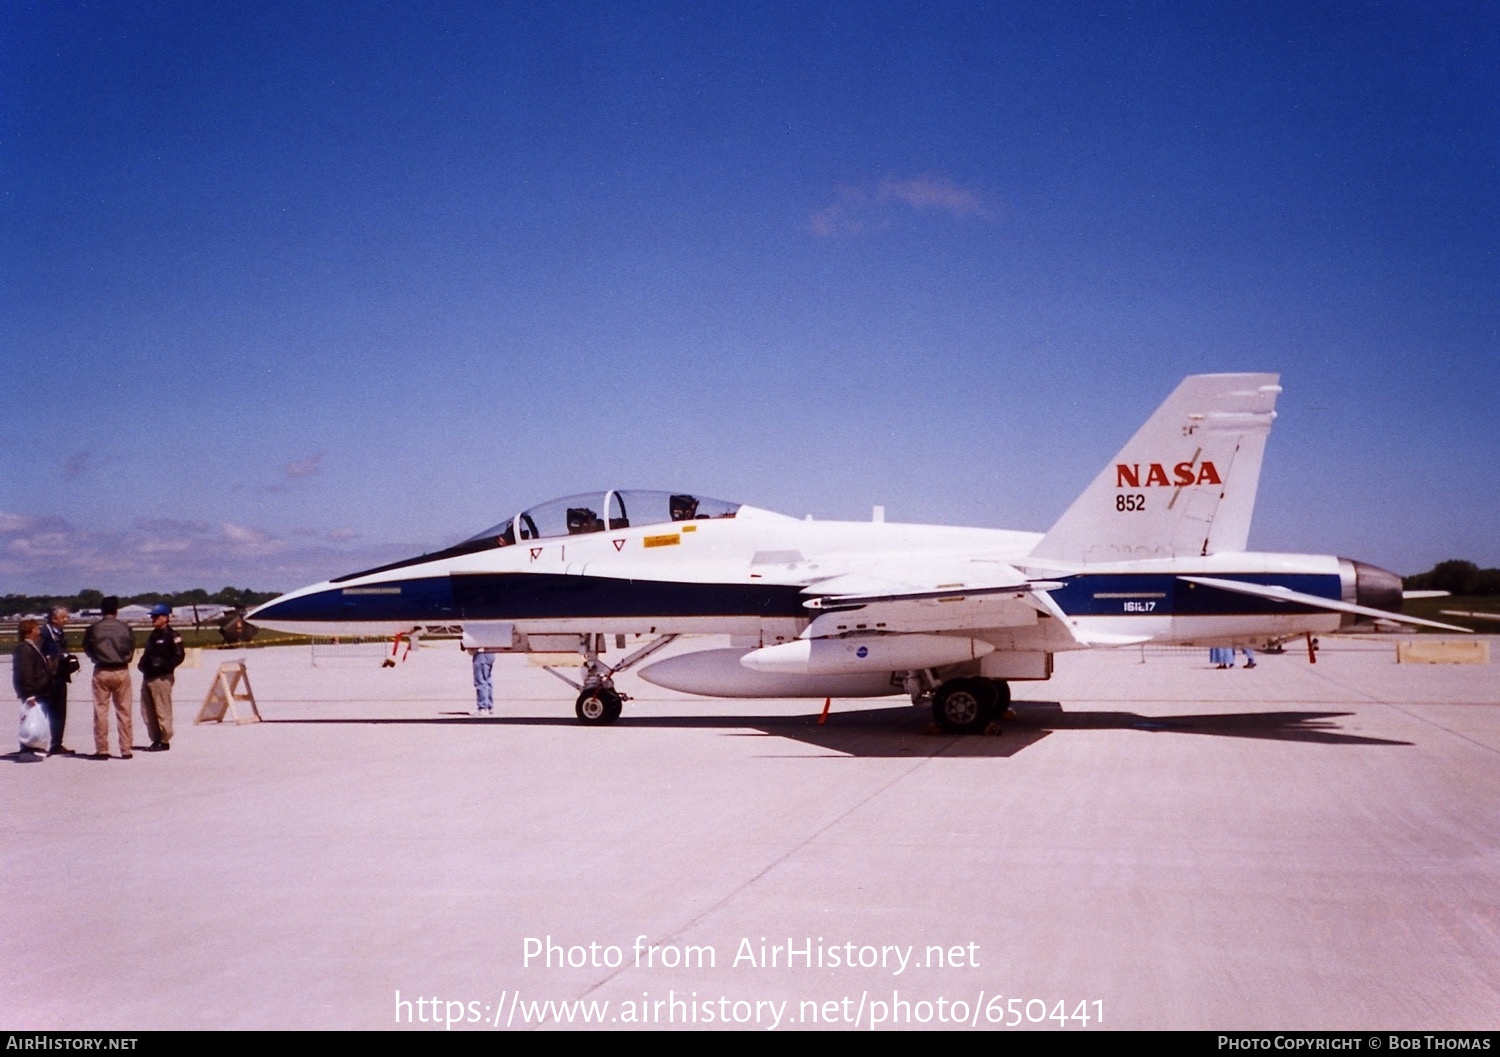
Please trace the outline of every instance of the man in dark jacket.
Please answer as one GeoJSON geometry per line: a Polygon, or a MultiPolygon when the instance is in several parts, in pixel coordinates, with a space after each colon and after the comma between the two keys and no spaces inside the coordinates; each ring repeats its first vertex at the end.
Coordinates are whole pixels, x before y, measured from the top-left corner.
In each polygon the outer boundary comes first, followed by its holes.
{"type": "Polygon", "coordinates": [[[132,759],[133,730],[130,706],[131,684],[129,665],[134,653],[134,638],[130,628],[117,618],[119,602],[117,597],[109,596],[101,601],[102,619],[88,627],[83,638],[83,649],[94,665],[92,685],[95,708],[94,715],[95,759],[108,759],[109,709],[113,701],[121,759],[132,759]]]}
{"type": "Polygon", "coordinates": [[[182,637],[170,625],[170,608],[162,603],[151,608],[153,629],[145,645],[138,667],[143,676],[141,703],[142,713],[151,741],[148,751],[168,751],[172,736],[172,693],[175,669],[184,661],[185,653],[182,637]]]}
{"type": "Polygon", "coordinates": [[[53,683],[47,701],[51,730],[51,743],[48,755],[74,754],[62,744],[66,722],[69,684],[72,675],[79,667],[77,660],[68,650],[66,640],[66,626],[71,614],[66,606],[58,605],[52,607],[47,620],[41,626],[41,649],[53,670],[53,683]]]}

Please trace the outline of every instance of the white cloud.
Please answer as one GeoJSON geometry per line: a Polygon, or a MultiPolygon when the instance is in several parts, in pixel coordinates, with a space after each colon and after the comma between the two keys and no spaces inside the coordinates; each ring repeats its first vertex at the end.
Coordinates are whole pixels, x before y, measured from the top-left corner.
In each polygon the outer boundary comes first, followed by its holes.
{"type": "Polygon", "coordinates": [[[808,229],[820,237],[854,237],[872,228],[886,227],[899,211],[939,211],[955,217],[985,219],[993,215],[988,199],[982,192],[959,185],[947,177],[933,172],[908,178],[886,177],[874,185],[840,185],[835,192],[835,201],[811,215],[808,229]]]}
{"type": "Polygon", "coordinates": [[[321,452],[308,455],[301,459],[293,461],[285,466],[285,473],[288,479],[293,480],[316,475],[320,472],[321,459],[325,456],[321,452]]]}
{"type": "Polygon", "coordinates": [[[915,209],[939,209],[957,216],[987,216],[988,212],[983,198],[977,191],[959,186],[945,177],[934,174],[928,174],[903,180],[888,177],[881,181],[876,192],[876,199],[881,202],[901,202],[915,209]]]}
{"type": "Polygon", "coordinates": [[[231,522],[224,522],[220,527],[225,539],[233,544],[254,546],[263,545],[269,540],[265,533],[255,529],[241,526],[231,522]]]}
{"type": "Polygon", "coordinates": [[[378,565],[421,551],[415,544],[351,546],[358,534],[349,529],[332,530],[294,529],[282,533],[242,524],[169,519],[141,519],[124,528],[84,529],[55,516],[26,516],[0,511],[0,580],[4,593],[72,593],[89,586],[120,595],[149,590],[175,591],[199,586],[211,590],[229,583],[262,590],[287,589],[349,571],[378,565]]]}

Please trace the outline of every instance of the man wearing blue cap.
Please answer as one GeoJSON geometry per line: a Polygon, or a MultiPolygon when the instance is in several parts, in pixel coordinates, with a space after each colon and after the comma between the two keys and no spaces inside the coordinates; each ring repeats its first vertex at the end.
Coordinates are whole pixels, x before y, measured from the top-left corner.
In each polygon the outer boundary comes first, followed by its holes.
{"type": "Polygon", "coordinates": [[[141,703],[142,714],[151,742],[147,751],[168,751],[172,735],[172,692],[175,670],[184,660],[185,652],[182,638],[170,625],[171,608],[163,604],[156,604],[149,610],[153,621],[153,629],[146,642],[138,667],[143,676],[141,703]]]}

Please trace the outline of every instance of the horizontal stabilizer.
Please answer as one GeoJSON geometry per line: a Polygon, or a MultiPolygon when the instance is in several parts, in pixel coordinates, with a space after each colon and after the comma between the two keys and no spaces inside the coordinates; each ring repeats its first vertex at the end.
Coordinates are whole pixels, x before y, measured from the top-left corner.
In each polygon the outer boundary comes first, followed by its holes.
{"type": "Polygon", "coordinates": [[[1364,606],[1329,599],[1296,591],[1277,585],[1261,585],[1209,577],[1179,576],[1182,581],[1227,591],[1283,602],[1299,604],[1331,611],[1364,616],[1379,620],[1430,627],[1442,630],[1473,634],[1469,629],[1364,606]]]}

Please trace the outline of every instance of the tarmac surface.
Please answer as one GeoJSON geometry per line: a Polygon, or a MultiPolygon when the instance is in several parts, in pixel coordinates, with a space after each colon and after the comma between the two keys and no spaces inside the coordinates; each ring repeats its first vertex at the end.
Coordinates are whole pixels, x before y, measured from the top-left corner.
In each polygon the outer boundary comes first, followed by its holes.
{"type": "MultiPolygon", "coordinates": [[[[427,644],[397,668],[381,669],[379,649],[287,647],[205,654],[177,677],[177,734],[169,753],[148,753],[137,708],[134,759],[0,757],[0,886],[9,920],[0,934],[0,1022],[15,1031],[235,1028],[480,1029],[533,1026],[950,1027],[1289,1029],[1492,1029],[1500,1016],[1500,672],[1495,665],[1396,665],[1395,639],[1325,641],[1315,666],[1301,649],[1262,658],[1256,670],[1215,671],[1202,650],[1061,655],[1051,682],[1015,684],[1018,716],[999,737],[932,735],[927,714],[898,699],[834,703],[827,725],[816,724],[820,701],[706,701],[619,678],[630,699],[618,725],[586,729],[573,720],[572,690],[519,657],[496,663],[497,719],[473,718],[468,661],[452,642],[427,644]],[[218,663],[244,658],[264,723],[193,725],[218,663]]],[[[92,750],[87,664],[74,681],[67,743],[92,750]]]]}

